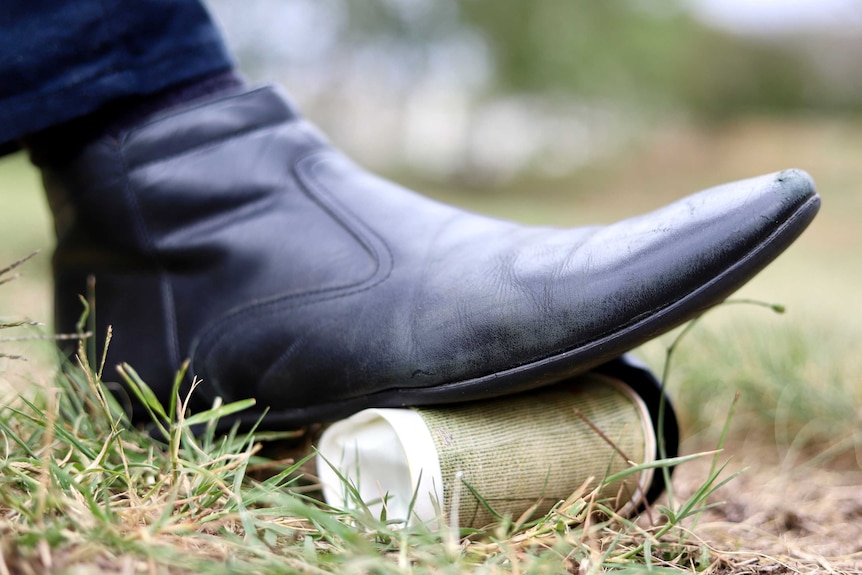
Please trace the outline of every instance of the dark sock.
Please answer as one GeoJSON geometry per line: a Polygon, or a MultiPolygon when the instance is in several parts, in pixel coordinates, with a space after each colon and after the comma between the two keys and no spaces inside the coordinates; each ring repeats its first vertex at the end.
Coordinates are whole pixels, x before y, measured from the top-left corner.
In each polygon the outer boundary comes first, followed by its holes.
{"type": "Polygon", "coordinates": [[[245,82],[232,68],[194,79],[165,89],[150,95],[130,97],[115,100],[93,113],[31,135],[24,139],[23,145],[29,152],[31,161],[37,166],[56,165],[72,159],[87,144],[104,136],[118,137],[122,133],[146,121],[154,116],[198,99],[216,96],[234,91],[244,86],[245,82]]]}

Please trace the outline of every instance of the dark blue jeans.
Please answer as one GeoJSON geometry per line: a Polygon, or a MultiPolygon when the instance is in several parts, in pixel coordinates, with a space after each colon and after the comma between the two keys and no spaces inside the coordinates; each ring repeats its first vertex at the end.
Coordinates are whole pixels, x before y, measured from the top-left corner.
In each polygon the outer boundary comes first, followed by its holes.
{"type": "Polygon", "coordinates": [[[228,68],[232,63],[221,37],[204,7],[196,0],[5,0],[0,5],[0,150],[8,150],[23,136],[87,114],[118,98],[145,95],[193,78],[228,68]]]}

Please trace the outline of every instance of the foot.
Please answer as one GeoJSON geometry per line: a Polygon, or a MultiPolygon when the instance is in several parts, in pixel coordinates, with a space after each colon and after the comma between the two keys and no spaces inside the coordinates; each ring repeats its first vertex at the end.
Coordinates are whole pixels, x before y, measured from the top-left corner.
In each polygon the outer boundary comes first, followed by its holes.
{"type": "Polygon", "coordinates": [[[273,88],[262,88],[190,106],[114,138],[99,139],[68,164],[42,169],[59,228],[55,264],[58,330],[72,331],[82,309],[76,294],[85,293],[87,275],[95,275],[98,330],[114,326],[108,363],[129,362],[166,402],[176,370],[190,357],[190,372],[204,381],[196,393],[199,409],[220,396],[225,402],[253,396],[259,411],[243,416],[254,419],[267,408],[266,425],[285,427],[340,418],[363,408],[456,402],[501,395],[549,384],[604,363],[722,301],[784,250],[815,216],[820,201],[807,174],[791,170],[713,188],[648,214],[603,227],[568,229],[526,227],[469,213],[427,199],[363,171],[335,149],[273,88]]]}

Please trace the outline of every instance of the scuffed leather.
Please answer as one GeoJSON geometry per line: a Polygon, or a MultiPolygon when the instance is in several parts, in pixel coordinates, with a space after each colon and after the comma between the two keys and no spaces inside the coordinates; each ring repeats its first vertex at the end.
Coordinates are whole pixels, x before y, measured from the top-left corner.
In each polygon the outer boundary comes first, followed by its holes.
{"type": "Polygon", "coordinates": [[[114,325],[109,362],[128,361],[164,399],[183,359],[191,357],[191,373],[204,381],[196,396],[201,407],[219,396],[228,401],[253,396],[280,426],[337,418],[366,406],[450,402],[497,395],[555,382],[612,359],[721,301],[786,248],[813,218],[820,202],[809,176],[795,169],[720,186],[691,196],[652,213],[607,226],[564,229],[523,226],[473,214],[424,198],[364,171],[339,152],[274,89],[267,87],[191,107],[144,125],[119,139],[98,140],[70,165],[42,170],[57,219],[58,243],[54,261],[57,284],[57,330],[73,330],[88,274],[96,277],[97,325],[114,325]]]}

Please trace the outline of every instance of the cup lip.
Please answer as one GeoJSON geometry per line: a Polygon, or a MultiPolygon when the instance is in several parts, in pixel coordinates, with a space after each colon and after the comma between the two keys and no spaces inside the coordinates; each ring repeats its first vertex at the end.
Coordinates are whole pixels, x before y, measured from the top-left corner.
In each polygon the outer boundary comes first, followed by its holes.
{"type": "MultiPolygon", "coordinates": [[[[347,454],[357,452],[356,428],[378,421],[386,425],[398,441],[392,447],[403,460],[408,470],[410,490],[391,494],[404,503],[403,512],[410,517],[398,517],[401,513],[392,513],[393,509],[387,509],[387,517],[391,520],[404,521],[411,525],[419,523],[430,524],[436,521],[440,515],[443,498],[443,479],[439,458],[431,432],[421,415],[412,409],[396,408],[369,408],[333,424],[322,433],[317,449],[316,464],[325,502],[335,507],[349,506],[351,502],[345,500],[343,483],[336,469],[349,480],[356,480],[349,473],[357,468],[343,465],[347,454]],[[412,501],[412,508],[408,508],[412,501]]],[[[360,471],[374,482],[374,473],[366,468],[360,471]]]]}

